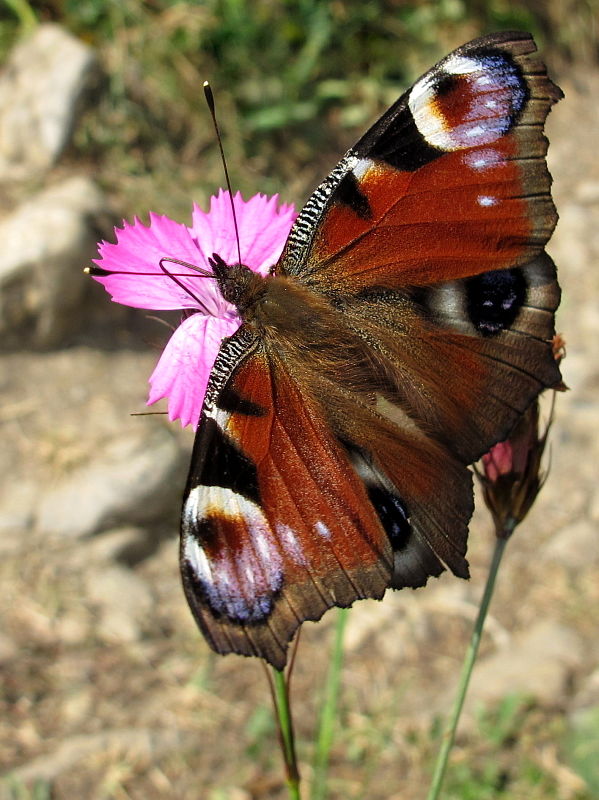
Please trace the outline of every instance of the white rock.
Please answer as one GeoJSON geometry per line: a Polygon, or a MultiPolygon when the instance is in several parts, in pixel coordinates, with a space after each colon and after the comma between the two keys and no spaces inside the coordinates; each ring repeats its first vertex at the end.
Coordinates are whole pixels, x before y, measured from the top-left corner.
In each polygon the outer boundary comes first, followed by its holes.
{"type": "Polygon", "coordinates": [[[146,582],[132,570],[119,565],[113,565],[90,570],[85,574],[88,598],[98,611],[98,621],[95,632],[101,639],[111,642],[131,642],[139,639],[145,626],[150,626],[153,601],[151,592],[146,582]]]}
{"type": "Polygon", "coordinates": [[[164,428],[158,428],[149,435],[135,435],[109,442],[104,449],[89,461],[43,492],[36,514],[36,528],[45,534],[68,537],[83,537],[119,524],[144,523],[156,523],[168,515],[176,528],[177,512],[183,489],[188,456],[182,452],[175,438],[164,428]]]}
{"type": "Polygon", "coordinates": [[[571,708],[574,712],[591,708],[599,708],[599,666],[589,675],[585,676],[578,687],[570,705],[571,708]]]}
{"type": "Polygon", "coordinates": [[[3,633],[0,631],[0,664],[10,661],[18,655],[19,649],[15,642],[3,633]]]}
{"type": "Polygon", "coordinates": [[[590,204],[599,203],[599,181],[593,180],[587,180],[580,183],[576,188],[576,197],[581,202],[590,204]]]}
{"type": "Polygon", "coordinates": [[[559,531],[549,542],[542,555],[543,560],[550,560],[561,564],[571,569],[577,570],[591,567],[599,561],[599,528],[597,524],[585,519],[580,519],[559,531]]]}
{"type": "Polygon", "coordinates": [[[78,309],[90,279],[81,272],[97,251],[98,230],[93,220],[104,215],[106,207],[102,194],[92,181],[85,177],[77,176],[50,187],[24,203],[0,221],[0,338],[3,347],[50,346],[58,343],[66,333],[79,327],[82,321],[78,309]]]}
{"type": "MultiPolygon", "coordinates": [[[[121,754],[122,762],[127,763],[127,756],[147,762],[156,761],[170,752],[180,753],[183,747],[187,745],[184,735],[180,734],[177,729],[156,729],[140,728],[105,729],[97,733],[78,735],[51,741],[54,747],[48,754],[44,754],[11,771],[10,778],[16,783],[32,784],[36,781],[54,781],[62,774],[75,769],[79,763],[97,756],[106,757],[107,753],[121,754]]],[[[6,795],[1,798],[15,797],[8,786],[6,795]]]]}
{"type": "Polygon", "coordinates": [[[599,524],[599,489],[595,488],[590,501],[589,512],[590,518],[599,524]]]}
{"type": "Polygon", "coordinates": [[[139,561],[146,555],[152,544],[149,539],[147,530],[141,527],[127,526],[106,531],[90,540],[87,540],[80,551],[80,554],[99,562],[122,561],[129,563],[139,561]]]}
{"type": "Polygon", "coordinates": [[[33,34],[13,49],[0,76],[0,179],[19,179],[46,169],[55,163],[69,142],[84,92],[97,71],[97,60],[93,50],[57,25],[47,24],[38,27],[33,34]]]}
{"type": "Polygon", "coordinates": [[[7,476],[3,484],[0,488],[0,556],[15,551],[22,547],[22,531],[28,529],[34,518],[33,510],[35,499],[39,492],[35,484],[7,476]]]}
{"type": "Polygon", "coordinates": [[[550,619],[539,623],[531,629],[515,637],[502,649],[476,664],[472,677],[465,707],[470,713],[479,706],[492,704],[509,695],[520,694],[549,706],[561,702],[573,672],[581,665],[583,658],[583,647],[580,639],[574,631],[550,619]]]}

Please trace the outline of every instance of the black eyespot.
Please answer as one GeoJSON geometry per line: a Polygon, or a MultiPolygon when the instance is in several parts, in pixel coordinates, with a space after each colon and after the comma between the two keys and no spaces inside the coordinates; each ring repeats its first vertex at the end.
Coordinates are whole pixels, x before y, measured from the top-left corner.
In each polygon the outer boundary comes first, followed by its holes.
{"type": "Polygon", "coordinates": [[[470,278],[465,281],[467,313],[473,325],[484,336],[493,336],[511,327],[526,299],[527,285],[522,271],[517,268],[509,270],[499,270],[486,273],[470,278]]]}
{"type": "Polygon", "coordinates": [[[411,531],[406,508],[399,497],[378,486],[368,486],[368,492],[369,498],[382,524],[394,551],[399,551],[407,544],[411,531]]]}

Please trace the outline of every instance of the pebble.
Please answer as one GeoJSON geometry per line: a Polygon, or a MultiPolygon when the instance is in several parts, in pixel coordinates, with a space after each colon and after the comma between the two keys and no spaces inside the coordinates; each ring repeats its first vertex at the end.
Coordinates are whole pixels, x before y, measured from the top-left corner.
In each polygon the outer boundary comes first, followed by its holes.
{"type": "Polygon", "coordinates": [[[175,530],[178,525],[178,510],[188,459],[175,438],[167,429],[160,427],[150,433],[136,434],[109,441],[101,451],[93,453],[91,459],[54,484],[43,491],[36,515],[36,529],[45,534],[62,537],[81,538],[120,524],[155,524],[167,517],[175,530]]]}
{"type": "Polygon", "coordinates": [[[58,25],[42,24],[11,51],[0,76],[0,180],[20,180],[48,169],[55,164],[69,143],[75,123],[81,111],[86,90],[96,81],[98,74],[98,59],[93,49],[58,25]]]}
{"type": "Polygon", "coordinates": [[[85,312],[82,302],[85,293],[90,290],[90,280],[81,272],[97,252],[98,226],[105,225],[106,201],[92,180],[83,176],[73,176],[42,190],[0,220],[0,340],[2,349],[45,348],[59,344],[71,333],[85,324],[85,312]]]}

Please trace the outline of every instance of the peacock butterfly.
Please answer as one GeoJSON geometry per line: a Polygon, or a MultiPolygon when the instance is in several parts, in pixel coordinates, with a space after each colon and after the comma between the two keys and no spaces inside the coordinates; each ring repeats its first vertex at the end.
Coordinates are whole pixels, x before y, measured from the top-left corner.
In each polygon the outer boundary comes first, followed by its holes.
{"type": "Polygon", "coordinates": [[[214,255],[211,264],[222,296],[235,305],[244,324],[222,343],[207,390],[194,447],[182,514],[181,567],[186,596],[197,621],[215,651],[259,656],[282,669],[290,640],[302,621],[318,619],[331,606],[347,607],[360,598],[381,598],[387,588],[418,587],[447,568],[467,578],[466,542],[473,501],[470,465],[510,431],[519,417],[541,391],[561,382],[550,344],[560,295],[553,263],[543,249],[558,219],[551,197],[543,126],[550,107],[563,95],[548,77],[529,33],[503,32],[479,38],[455,50],[424,75],[373,125],[316,189],[296,219],[282,255],[267,277],[214,255]]]}

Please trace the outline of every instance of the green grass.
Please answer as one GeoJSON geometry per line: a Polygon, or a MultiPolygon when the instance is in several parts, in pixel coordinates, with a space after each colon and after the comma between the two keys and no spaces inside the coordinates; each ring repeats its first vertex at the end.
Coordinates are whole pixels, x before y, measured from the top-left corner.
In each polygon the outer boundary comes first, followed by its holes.
{"type": "Polygon", "coordinates": [[[562,745],[568,765],[586,782],[593,797],[599,797],[599,704],[581,710],[573,715],[567,730],[564,736],[562,745]]]}
{"type": "Polygon", "coordinates": [[[51,784],[46,781],[38,780],[29,788],[19,780],[12,780],[9,778],[3,782],[6,789],[10,800],[51,800],[52,795],[51,784]]]}
{"type": "Polygon", "coordinates": [[[496,708],[479,711],[476,728],[453,756],[447,772],[443,795],[444,800],[558,800],[564,797],[563,774],[567,769],[571,770],[574,780],[570,779],[567,787],[569,800],[590,800],[597,796],[599,753],[598,749],[599,719],[597,712],[581,717],[580,728],[568,724],[560,715],[550,715],[537,709],[522,695],[505,696],[496,708]],[[556,740],[563,743],[551,763],[555,767],[546,766],[543,756],[556,740]]]}

